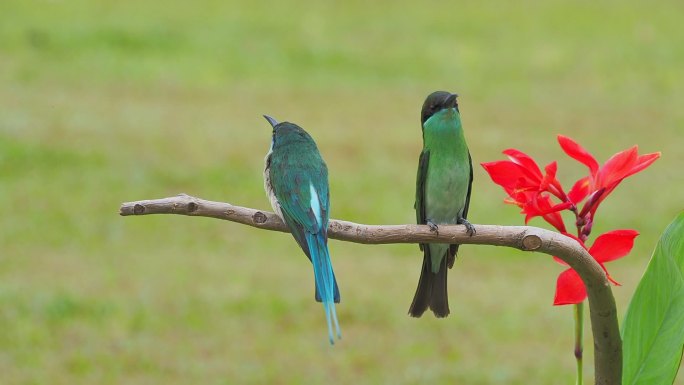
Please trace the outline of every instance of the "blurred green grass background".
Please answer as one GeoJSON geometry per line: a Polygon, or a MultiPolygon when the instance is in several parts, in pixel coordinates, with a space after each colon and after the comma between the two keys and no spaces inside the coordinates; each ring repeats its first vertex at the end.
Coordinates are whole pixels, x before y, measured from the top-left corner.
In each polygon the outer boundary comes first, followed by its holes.
{"type": "MultiPolygon", "coordinates": [[[[270,208],[262,188],[263,157],[270,143],[270,130],[261,113],[300,123],[317,141],[331,172],[332,217],[366,223],[412,223],[415,170],[420,147],[419,108],[426,94],[438,88],[458,92],[467,136],[475,163],[500,159],[502,149],[515,146],[544,162],[559,159],[561,179],[568,185],[585,170],[560,152],[554,138],[559,132],[579,140],[601,160],[636,143],[642,152],[663,151],[663,157],[648,170],[626,181],[600,209],[595,234],[615,228],[634,228],[642,232],[631,255],[608,266],[622,286],[614,289],[622,315],[661,231],[682,208],[684,109],[684,32],[681,1],[369,2],[116,1],[43,1],[3,0],[0,4],[0,260],[0,381],[4,384],[148,384],[352,383],[571,384],[574,380],[572,308],[550,306],[559,267],[548,257],[492,247],[464,246],[449,281],[452,315],[446,320],[407,317],[422,258],[415,245],[367,246],[331,241],[331,250],[344,301],[338,308],[344,339],[331,349],[326,340],[323,308],[313,301],[312,270],[290,236],[209,219],[170,216],[122,218],[116,214],[120,202],[185,193],[251,207],[270,208]]],[[[473,223],[521,224],[517,209],[502,204],[503,193],[477,166],[471,212],[473,223]]],[[[586,336],[587,381],[592,379],[592,343],[586,336]]]]}

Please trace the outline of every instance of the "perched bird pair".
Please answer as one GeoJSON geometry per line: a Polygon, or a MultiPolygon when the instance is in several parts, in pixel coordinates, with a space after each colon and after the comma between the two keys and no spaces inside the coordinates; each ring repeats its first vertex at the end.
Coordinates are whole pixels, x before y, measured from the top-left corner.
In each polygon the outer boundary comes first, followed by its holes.
{"type": "MultiPolygon", "coordinates": [[[[333,330],[340,339],[340,331],[335,306],[341,300],[327,245],[327,232],[330,205],[327,167],[310,135],[296,124],[285,122],[279,123],[269,116],[265,116],[273,128],[271,147],[266,157],[264,174],[265,188],[274,210],[288,227],[297,242],[313,265],[316,300],[323,303],[327,321],[329,342],[334,343],[333,330]]],[[[435,232],[441,224],[464,224],[471,235],[475,233],[474,227],[466,220],[470,199],[472,179],[472,163],[464,136],[455,94],[439,91],[428,95],[421,112],[421,121],[423,136],[423,150],[420,155],[417,179],[415,208],[418,224],[428,224],[435,232]]],[[[459,245],[433,243],[420,245],[424,258],[418,287],[409,310],[410,316],[419,317],[429,308],[438,317],[446,317],[449,313],[447,293],[447,268],[452,268],[459,245]]]]}

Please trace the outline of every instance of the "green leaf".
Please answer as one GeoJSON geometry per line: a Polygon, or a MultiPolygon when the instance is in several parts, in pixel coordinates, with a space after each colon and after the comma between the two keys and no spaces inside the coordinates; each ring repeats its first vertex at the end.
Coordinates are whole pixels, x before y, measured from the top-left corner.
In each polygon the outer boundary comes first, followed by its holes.
{"type": "Polygon", "coordinates": [[[684,213],[681,213],[668,227],[663,234],[631,301],[624,320],[622,333],[624,358],[623,373],[623,384],[628,385],[644,384],[649,385],[672,384],[680,365],[684,343],[684,213]]]}

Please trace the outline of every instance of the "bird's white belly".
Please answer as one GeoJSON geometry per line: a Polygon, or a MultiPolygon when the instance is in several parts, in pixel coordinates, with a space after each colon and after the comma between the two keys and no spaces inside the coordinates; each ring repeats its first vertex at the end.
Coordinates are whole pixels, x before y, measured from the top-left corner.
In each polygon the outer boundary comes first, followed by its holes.
{"type": "Polygon", "coordinates": [[[270,176],[269,158],[271,155],[271,151],[270,149],[265,158],[264,181],[264,187],[273,209],[276,214],[284,221],[283,215],[281,210],[280,205],[276,197],[271,183],[270,176]]]}

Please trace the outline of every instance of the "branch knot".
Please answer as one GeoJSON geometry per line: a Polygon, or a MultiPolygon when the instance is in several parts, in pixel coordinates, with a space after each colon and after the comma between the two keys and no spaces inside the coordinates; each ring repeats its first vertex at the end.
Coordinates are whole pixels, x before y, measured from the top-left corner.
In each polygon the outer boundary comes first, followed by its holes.
{"type": "Polygon", "coordinates": [[[144,214],[145,210],[145,207],[141,204],[136,204],[134,205],[134,209],[133,211],[135,215],[139,215],[144,214]]]}
{"type": "Polygon", "coordinates": [[[534,234],[527,234],[523,237],[522,242],[522,250],[527,251],[531,251],[538,250],[542,245],[542,241],[540,237],[538,235],[534,234]]]}
{"type": "Polygon", "coordinates": [[[266,222],[267,220],[267,216],[263,213],[260,211],[256,211],[258,212],[255,212],[252,218],[255,223],[258,224],[262,224],[266,222]]]}

